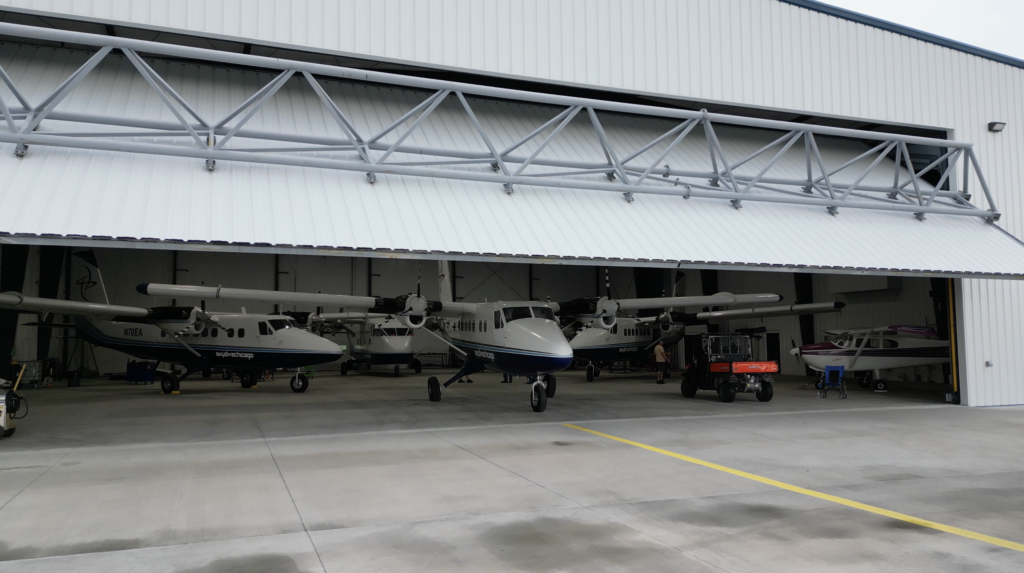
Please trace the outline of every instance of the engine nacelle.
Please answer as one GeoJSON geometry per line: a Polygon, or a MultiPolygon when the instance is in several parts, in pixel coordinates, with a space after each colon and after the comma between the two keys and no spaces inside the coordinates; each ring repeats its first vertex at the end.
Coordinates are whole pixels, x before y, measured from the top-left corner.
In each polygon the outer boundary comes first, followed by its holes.
{"type": "Polygon", "coordinates": [[[603,329],[610,330],[617,322],[618,303],[602,296],[596,303],[596,314],[595,319],[592,325],[603,329]]]}
{"type": "Polygon", "coordinates": [[[430,307],[429,302],[425,297],[409,294],[405,301],[405,307],[399,318],[402,323],[409,328],[416,329],[423,327],[427,321],[427,314],[430,307]]]}

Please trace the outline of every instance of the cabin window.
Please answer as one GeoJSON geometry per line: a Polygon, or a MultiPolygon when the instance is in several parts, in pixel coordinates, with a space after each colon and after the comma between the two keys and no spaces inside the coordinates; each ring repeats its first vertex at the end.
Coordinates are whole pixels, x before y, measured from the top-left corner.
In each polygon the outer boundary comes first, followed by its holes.
{"type": "Polygon", "coordinates": [[[204,329],[201,334],[202,337],[208,337],[209,335],[209,331],[208,329],[204,329]]]}
{"type": "Polygon", "coordinates": [[[160,333],[162,338],[165,338],[167,335],[166,331],[161,330],[160,333]]]}
{"type": "Polygon", "coordinates": [[[233,328],[227,328],[225,330],[228,337],[229,338],[233,338],[235,333],[233,328]]]}
{"type": "Polygon", "coordinates": [[[240,338],[244,338],[245,336],[245,329],[243,328],[239,328],[238,331],[238,337],[240,338]]]}
{"type": "Polygon", "coordinates": [[[259,334],[264,336],[269,335],[269,332],[268,327],[266,322],[265,322],[260,321],[258,325],[259,334]]]}
{"type": "Polygon", "coordinates": [[[613,335],[617,334],[617,324],[613,325],[610,331],[613,335]]]}
{"type": "Polygon", "coordinates": [[[897,341],[889,339],[883,339],[882,342],[882,348],[896,348],[899,346],[897,341]]]}
{"type": "Polygon", "coordinates": [[[482,331],[486,333],[488,329],[488,326],[487,321],[481,321],[482,323],[482,331]]]}
{"type": "Polygon", "coordinates": [[[214,338],[216,338],[218,335],[218,330],[217,328],[213,328],[212,330],[211,328],[210,336],[214,338]]]}
{"type": "Polygon", "coordinates": [[[551,308],[547,307],[532,307],[534,317],[539,318],[551,320],[555,320],[554,314],[551,308]]]}
{"type": "Polygon", "coordinates": [[[499,330],[502,326],[501,325],[501,311],[495,309],[494,314],[494,328],[499,330]]]}

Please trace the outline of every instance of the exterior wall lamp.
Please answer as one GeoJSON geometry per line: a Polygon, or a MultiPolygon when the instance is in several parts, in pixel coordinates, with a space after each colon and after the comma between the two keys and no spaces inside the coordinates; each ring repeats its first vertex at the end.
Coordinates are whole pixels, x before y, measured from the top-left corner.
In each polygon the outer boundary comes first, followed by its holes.
{"type": "Polygon", "coordinates": [[[988,131],[996,133],[1003,131],[1006,126],[1006,122],[1000,122],[990,122],[988,125],[988,131]]]}

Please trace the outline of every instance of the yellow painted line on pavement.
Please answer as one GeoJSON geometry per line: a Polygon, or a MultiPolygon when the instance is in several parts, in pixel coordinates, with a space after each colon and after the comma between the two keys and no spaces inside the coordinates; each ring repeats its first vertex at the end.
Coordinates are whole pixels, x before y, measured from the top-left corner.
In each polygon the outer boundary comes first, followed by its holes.
{"type": "Polygon", "coordinates": [[[893,511],[793,485],[681,454],[572,424],[564,424],[564,426],[663,455],[782,489],[898,520],[1021,552],[1024,552],[1024,544],[1011,541],[893,511]]]}

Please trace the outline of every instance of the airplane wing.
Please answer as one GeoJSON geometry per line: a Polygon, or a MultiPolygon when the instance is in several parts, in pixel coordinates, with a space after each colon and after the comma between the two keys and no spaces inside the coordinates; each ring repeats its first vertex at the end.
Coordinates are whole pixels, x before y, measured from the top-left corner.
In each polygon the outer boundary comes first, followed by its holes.
{"type": "Polygon", "coordinates": [[[39,312],[89,316],[147,318],[150,314],[150,310],[145,308],[96,303],[32,297],[25,296],[16,292],[0,293],[0,308],[28,312],[39,312]]]}
{"type": "Polygon", "coordinates": [[[713,295],[701,296],[669,297],[625,299],[613,299],[618,305],[618,309],[623,311],[675,307],[710,306],[721,306],[739,304],[753,304],[777,302],[783,299],[781,295],[771,293],[753,294],[746,294],[718,293],[713,295]]]}
{"type": "Polygon", "coordinates": [[[698,320],[729,319],[735,319],[777,316],[810,314],[836,312],[846,306],[844,302],[833,302],[831,303],[816,303],[743,309],[700,312],[695,315],[698,320]]]}
{"type": "Polygon", "coordinates": [[[188,298],[257,301],[274,303],[297,304],[309,304],[347,308],[372,308],[378,304],[379,298],[374,297],[312,293],[292,292],[181,285],[147,283],[138,285],[136,289],[138,293],[155,296],[186,297],[188,298]]]}
{"type": "Polygon", "coordinates": [[[342,323],[356,323],[363,322],[369,319],[378,319],[391,317],[392,315],[384,313],[352,312],[342,312],[338,313],[322,313],[315,316],[325,322],[342,323]]]}

